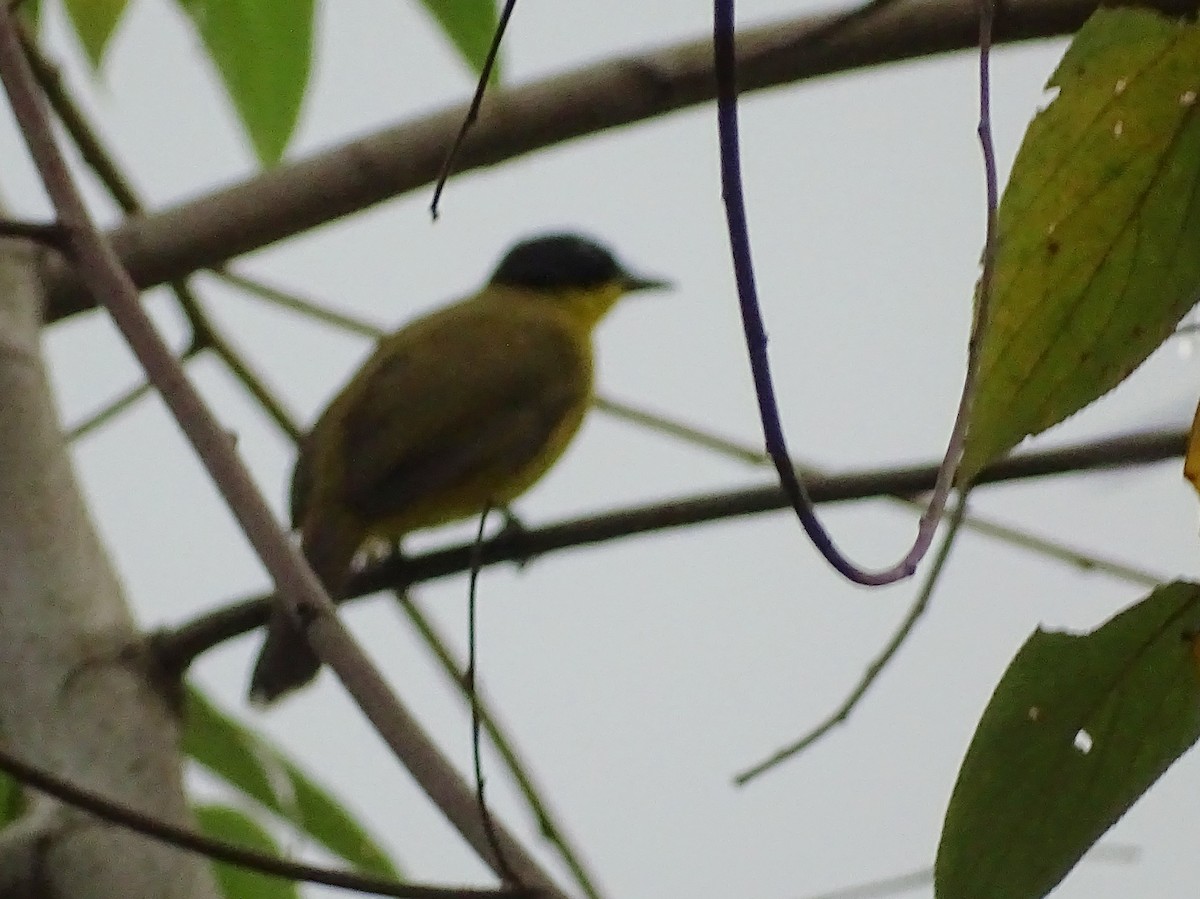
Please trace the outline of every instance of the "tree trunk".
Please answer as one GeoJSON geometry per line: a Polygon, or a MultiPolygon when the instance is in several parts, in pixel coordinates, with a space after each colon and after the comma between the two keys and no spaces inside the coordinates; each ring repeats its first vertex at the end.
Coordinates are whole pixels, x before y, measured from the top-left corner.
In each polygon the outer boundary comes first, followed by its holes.
{"type": "MultiPolygon", "coordinates": [[[[40,354],[42,295],[36,252],[24,244],[0,240],[0,736],[8,752],[125,804],[176,824],[190,821],[182,787],[178,712],[144,663],[143,641],[79,493],[40,354]]],[[[146,899],[163,897],[205,899],[218,896],[207,860],[114,826],[29,791],[25,816],[0,833],[0,895],[81,899],[146,899]]]]}

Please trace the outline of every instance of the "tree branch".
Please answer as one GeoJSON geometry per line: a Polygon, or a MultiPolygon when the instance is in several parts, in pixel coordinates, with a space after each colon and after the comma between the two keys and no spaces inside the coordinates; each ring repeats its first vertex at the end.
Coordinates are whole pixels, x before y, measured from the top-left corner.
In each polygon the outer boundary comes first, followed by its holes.
{"type": "MultiPolygon", "coordinates": [[[[524,560],[550,552],[663,530],[790,508],[789,501],[777,483],[732,492],[689,497],[519,531],[507,530],[481,546],[480,560],[483,565],[524,560]]],[[[1093,442],[1008,457],[983,470],[973,484],[974,492],[986,485],[1053,475],[1091,472],[1149,464],[1183,456],[1186,447],[1188,431],[1158,430],[1121,435],[1093,442]]],[[[255,597],[211,611],[174,630],[156,635],[157,649],[167,664],[183,668],[204,651],[265,624],[270,607],[270,597],[255,597]]],[[[939,469],[935,464],[900,468],[877,469],[839,475],[809,475],[807,486],[814,504],[920,494],[931,489],[939,469]]],[[[474,544],[466,543],[412,557],[392,556],[359,572],[350,582],[347,600],[384,590],[403,590],[412,585],[469,570],[474,544]]]]}
{"type": "MultiPolygon", "coordinates": [[[[463,887],[437,887],[412,883],[400,883],[388,878],[337,870],[290,860],[210,837],[191,829],[134,809],[121,802],[87,789],[0,749],[0,769],[21,783],[35,788],[73,807],[151,839],[204,857],[286,880],[326,885],[360,893],[412,899],[515,899],[532,895],[522,891],[475,889],[463,887]]],[[[47,834],[69,826],[44,812],[45,806],[35,806],[35,813],[21,830],[24,846],[48,839],[47,834]]]]}
{"type": "MultiPolygon", "coordinates": [[[[385,130],[157,213],[128,220],[108,235],[138,287],[144,288],[183,277],[432,183],[467,110],[465,103],[385,130]]],[[[704,38],[583,68],[489,96],[455,163],[459,173],[484,167],[575,138],[642,121],[713,100],[715,90],[710,39],[704,38]]],[[[851,22],[817,43],[808,38],[842,14],[807,16],[740,32],[737,43],[739,86],[747,92],[882,64],[970,48],[979,38],[976,0],[907,0],[851,22]]],[[[1065,34],[1076,30],[1097,6],[1096,0],[1008,0],[997,19],[997,44],[1065,34]]],[[[52,321],[94,306],[94,301],[65,262],[50,266],[48,318],[52,321]]],[[[1175,16],[1195,11],[1197,0],[1156,0],[1148,5],[1175,16]]]]}
{"type": "MultiPolygon", "coordinates": [[[[36,254],[29,246],[0,241],[0,532],[0,709],[5,747],[153,816],[176,824],[188,820],[178,756],[177,714],[141,665],[143,643],[75,481],[40,351],[42,296],[38,289],[36,254]]],[[[0,837],[0,896],[69,896],[80,899],[120,896],[141,899],[160,896],[167,881],[178,899],[209,899],[218,895],[207,863],[56,805],[52,815],[35,819],[27,815],[0,837]]]]}

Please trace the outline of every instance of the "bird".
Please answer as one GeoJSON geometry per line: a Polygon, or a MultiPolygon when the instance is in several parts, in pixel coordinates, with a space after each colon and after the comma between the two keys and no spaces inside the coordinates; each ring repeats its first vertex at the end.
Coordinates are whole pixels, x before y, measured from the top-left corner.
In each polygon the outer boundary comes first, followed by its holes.
{"type": "MultiPolygon", "coordinates": [[[[472,517],[490,508],[506,508],[556,462],[578,430],[593,397],[593,330],[620,299],[630,293],[668,289],[669,281],[635,274],[623,266],[609,249],[586,235],[562,232],[532,236],[511,246],[480,291],[413,321],[380,340],[373,353],[321,413],[311,430],[299,441],[290,497],[292,527],[299,532],[302,552],[334,601],[344,597],[356,554],[369,541],[397,542],[409,533],[472,517]]],[[[292,615],[277,604],[268,622],[267,635],[252,674],[249,694],[254,705],[265,705],[315,679],[321,664],[292,615]]]]}

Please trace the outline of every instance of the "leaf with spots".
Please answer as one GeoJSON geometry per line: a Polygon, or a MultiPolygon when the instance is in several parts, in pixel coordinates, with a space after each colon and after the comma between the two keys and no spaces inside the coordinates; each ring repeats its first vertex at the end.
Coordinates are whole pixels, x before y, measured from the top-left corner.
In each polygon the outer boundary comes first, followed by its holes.
{"type": "Polygon", "coordinates": [[[1144,9],[1101,9],[1081,28],[1049,84],[1059,96],[1030,123],[998,212],[997,251],[990,319],[983,332],[979,361],[979,389],[973,408],[959,481],[968,483],[984,465],[1025,439],[1063,420],[1122,382],[1167,337],[1200,294],[1200,105],[1200,27],[1171,20],[1144,9]]]}
{"type": "Polygon", "coordinates": [[[1195,649],[1200,626],[1200,585],[1178,582],[1163,587],[1085,636],[1037,630],[1015,656],[984,712],[961,767],[945,819],[935,867],[935,895],[941,899],[1036,899],[1047,894],[1085,853],[1171,765],[1200,738],[1200,676],[1195,649]]]}

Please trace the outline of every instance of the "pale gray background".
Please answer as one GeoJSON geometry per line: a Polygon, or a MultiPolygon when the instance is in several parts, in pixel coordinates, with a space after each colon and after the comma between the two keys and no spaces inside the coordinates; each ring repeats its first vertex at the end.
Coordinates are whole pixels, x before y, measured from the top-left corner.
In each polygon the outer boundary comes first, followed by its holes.
{"type": "MultiPolygon", "coordinates": [[[[1091,628],[1142,592],[969,534],[961,540],[929,619],[852,721],[805,757],[743,791],[730,787],[730,774],[806,729],[837,703],[902,615],[916,584],[869,592],[844,583],[815,555],[792,518],[782,513],[552,555],[519,572],[499,567],[482,577],[482,677],[537,774],[614,897],[798,897],[929,865],[954,775],[978,715],[1008,660],[1034,626],[1091,628]]],[[[785,421],[795,454],[840,469],[939,456],[957,395],[983,222],[974,56],[966,54],[754,94],[742,106],[750,218],[785,421]]],[[[599,333],[602,390],[754,444],[760,439],[732,289],[717,179],[713,109],[703,108],[571,144],[452,182],[437,226],[429,223],[426,191],[260,253],[241,266],[388,326],[477,286],[512,238],[549,226],[582,227],[611,243],[631,265],[676,279],[676,293],[630,300],[599,333]]],[[[157,400],[77,446],[78,471],[145,625],[174,624],[267,584],[261,569],[157,400]]],[[[140,0],[123,24],[101,84],[89,86],[55,4],[50,4],[52,46],[152,204],[167,204],[251,173],[254,164],[193,34],[162,0],[140,0]]],[[[486,882],[479,866],[423,801],[331,679],[264,716],[246,710],[240,700],[257,639],[242,639],[204,658],[194,676],[217,697],[272,735],[351,802],[419,879],[486,882]]],[[[350,1],[322,6],[313,85],[292,155],[297,156],[467,97],[473,81],[413,3],[350,1]]],[[[1047,481],[980,492],[977,508],[1170,576],[1196,575],[1196,500],[1172,463],[1132,473],[1047,481]]],[[[517,508],[529,524],[665,497],[764,481],[765,474],[595,415],[561,464],[517,508]]],[[[507,77],[517,83],[595,60],[709,32],[707,3],[561,3],[521,0],[507,43],[507,77]]],[[[1143,848],[1137,865],[1083,864],[1057,892],[1062,898],[1195,895],[1198,764],[1187,756],[1108,837],[1143,848]]],[[[306,422],[368,351],[368,345],[204,283],[214,311],[306,422]]],[[[457,760],[469,759],[467,717],[418,654],[385,599],[358,605],[346,618],[457,760]]],[[[1179,343],[1168,347],[1117,393],[1046,438],[1046,442],[1189,419],[1198,367],[1179,343]]],[[[99,313],[53,328],[47,342],[67,422],[76,421],[139,377],[131,358],[99,313]]],[[[282,510],[292,451],[217,365],[208,360],[191,368],[275,506],[282,510]]],[[[1064,44],[1052,42],[1001,50],[994,61],[996,140],[1005,172],[1064,44]]],[[[908,546],[915,518],[882,503],[822,510],[842,546],[863,563],[890,563],[908,546]]],[[[0,136],[5,197],[28,215],[46,208],[6,115],[0,136]]],[[[465,583],[457,578],[419,590],[462,645],[465,583]]],[[[800,4],[745,0],[739,21],[751,25],[804,11],[800,4]]],[[[491,777],[493,807],[537,842],[499,775],[491,777]]],[[[169,333],[181,334],[169,299],[149,303],[169,333]]]]}

